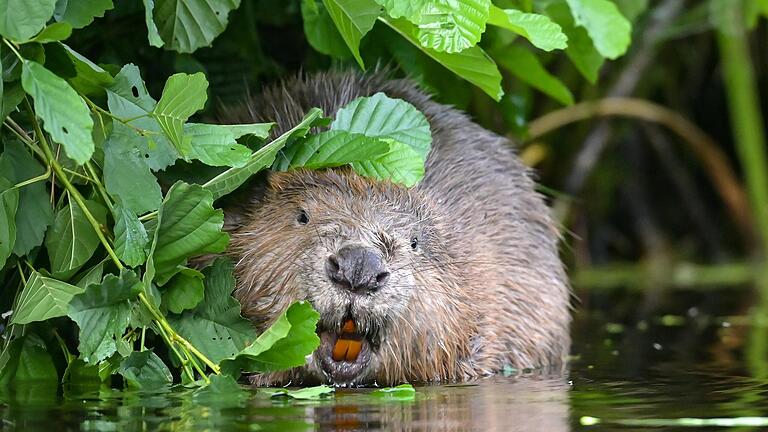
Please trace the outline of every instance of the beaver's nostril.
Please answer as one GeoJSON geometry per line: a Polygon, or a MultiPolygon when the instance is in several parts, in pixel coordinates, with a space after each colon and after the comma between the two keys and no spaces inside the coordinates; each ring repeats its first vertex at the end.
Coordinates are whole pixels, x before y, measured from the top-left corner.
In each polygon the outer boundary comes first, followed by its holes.
{"type": "Polygon", "coordinates": [[[339,264],[337,259],[335,255],[331,255],[328,259],[327,264],[328,270],[332,272],[338,272],[339,268],[339,264]]]}
{"type": "Polygon", "coordinates": [[[339,287],[360,294],[373,292],[384,286],[388,280],[389,274],[386,270],[386,266],[378,250],[360,245],[345,245],[328,258],[326,264],[326,271],[330,280],[339,287]]]}
{"type": "Polygon", "coordinates": [[[326,264],[326,272],[328,277],[333,281],[338,283],[343,282],[344,277],[341,271],[338,259],[334,254],[328,257],[326,264]]]}
{"type": "Polygon", "coordinates": [[[390,274],[388,271],[386,271],[379,273],[376,277],[376,288],[382,288],[387,282],[389,278],[390,274]]]}

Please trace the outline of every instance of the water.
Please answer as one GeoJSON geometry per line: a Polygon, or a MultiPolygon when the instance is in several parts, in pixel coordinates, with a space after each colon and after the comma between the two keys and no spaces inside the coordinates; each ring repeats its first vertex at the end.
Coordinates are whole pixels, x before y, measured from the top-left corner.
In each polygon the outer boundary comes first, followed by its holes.
{"type": "Polygon", "coordinates": [[[419,387],[413,400],[394,400],[375,397],[367,390],[338,390],[334,396],[322,401],[302,401],[270,398],[254,389],[244,398],[194,398],[189,390],[173,390],[162,393],[141,393],[112,390],[84,391],[33,387],[3,394],[0,409],[4,429],[129,431],[136,430],[366,430],[475,430],[530,431],[681,430],[690,422],[690,430],[723,430],[718,426],[694,424],[708,421],[723,424],[751,423],[765,426],[742,427],[737,430],[762,430],[768,426],[767,380],[750,376],[737,342],[751,329],[722,319],[669,316],[623,326],[590,316],[581,316],[574,327],[574,358],[568,371],[562,374],[526,373],[516,376],[497,376],[468,384],[419,387]]]}

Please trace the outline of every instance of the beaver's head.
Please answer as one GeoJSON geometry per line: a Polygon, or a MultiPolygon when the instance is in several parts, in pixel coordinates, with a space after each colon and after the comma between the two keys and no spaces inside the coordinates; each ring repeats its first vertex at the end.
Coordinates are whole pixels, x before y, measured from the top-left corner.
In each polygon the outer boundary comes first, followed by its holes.
{"type": "Polygon", "coordinates": [[[452,215],[441,214],[436,204],[416,190],[363,178],[346,169],[322,171],[298,171],[270,174],[266,191],[241,218],[240,224],[232,233],[232,253],[237,261],[238,288],[236,294],[242,303],[244,314],[263,330],[294,301],[307,299],[321,315],[318,331],[321,343],[306,366],[288,372],[255,377],[260,384],[328,382],[339,385],[391,384],[406,381],[431,381],[459,377],[460,360],[469,357],[469,340],[477,321],[470,306],[473,302],[464,284],[466,262],[460,252],[468,247],[457,247],[447,219],[452,215]]]}

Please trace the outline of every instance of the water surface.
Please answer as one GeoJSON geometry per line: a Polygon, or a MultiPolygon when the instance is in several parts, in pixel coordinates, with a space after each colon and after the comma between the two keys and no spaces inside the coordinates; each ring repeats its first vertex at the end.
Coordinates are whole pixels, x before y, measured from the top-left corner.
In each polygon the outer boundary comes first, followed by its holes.
{"type": "MultiPolygon", "coordinates": [[[[758,421],[768,415],[768,380],[754,377],[744,364],[739,350],[727,345],[750,329],[746,326],[736,326],[723,319],[700,319],[688,316],[664,317],[630,325],[613,323],[590,316],[580,318],[575,326],[574,357],[565,373],[533,371],[485,379],[464,385],[421,386],[413,398],[384,398],[371,395],[369,390],[339,390],[331,397],[318,401],[301,401],[284,398],[271,398],[254,388],[243,397],[194,398],[189,390],[179,389],[148,393],[105,389],[87,390],[31,387],[3,393],[0,408],[4,429],[129,431],[136,430],[367,430],[489,430],[512,431],[627,430],[657,430],[722,430],[714,426],[687,424],[685,418],[738,422],[758,421]]],[[[738,430],[763,430],[760,426],[738,428],[738,430]]]]}

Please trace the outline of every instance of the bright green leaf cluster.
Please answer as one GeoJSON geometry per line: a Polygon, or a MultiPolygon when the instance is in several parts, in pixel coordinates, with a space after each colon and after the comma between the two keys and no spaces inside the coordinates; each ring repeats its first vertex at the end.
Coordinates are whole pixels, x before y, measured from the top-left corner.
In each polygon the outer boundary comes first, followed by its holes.
{"type": "MultiPolygon", "coordinates": [[[[592,83],[597,79],[597,72],[605,58],[615,59],[625,53],[630,43],[631,25],[610,0],[552,0],[536,3],[536,11],[517,9],[502,9],[492,4],[490,0],[469,0],[465,1],[435,0],[400,1],[396,0],[323,0],[321,4],[314,0],[302,0],[302,11],[305,32],[311,45],[320,52],[340,58],[346,57],[350,52],[360,66],[365,67],[364,59],[360,52],[361,41],[372,29],[377,19],[385,24],[415,46],[425,55],[460,77],[477,86],[494,99],[499,100],[504,94],[496,62],[507,68],[519,61],[540,71],[545,70],[538,56],[520,50],[521,45],[511,44],[495,48],[493,58],[477,45],[488,25],[506,29],[526,39],[535,47],[543,51],[564,50],[577,68],[592,83]]],[[[573,103],[571,93],[560,81],[547,73],[547,78],[531,84],[533,72],[526,72],[524,82],[565,104],[573,103]]],[[[520,79],[519,66],[509,71],[520,79]]]]}
{"type": "Polygon", "coordinates": [[[409,187],[414,186],[423,176],[426,159],[431,147],[432,138],[428,121],[422,113],[406,101],[389,98],[381,92],[372,96],[355,99],[337,112],[329,130],[295,142],[282,151],[272,167],[276,170],[303,168],[316,169],[349,165],[360,175],[402,184],[409,187]]]}

